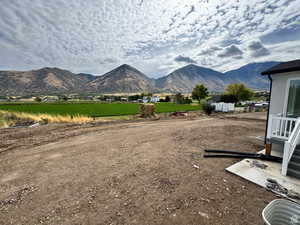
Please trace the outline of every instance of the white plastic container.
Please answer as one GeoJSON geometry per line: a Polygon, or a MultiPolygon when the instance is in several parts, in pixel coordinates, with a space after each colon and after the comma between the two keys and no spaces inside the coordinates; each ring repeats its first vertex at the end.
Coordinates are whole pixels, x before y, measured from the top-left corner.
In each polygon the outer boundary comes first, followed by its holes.
{"type": "Polygon", "coordinates": [[[286,200],[280,199],[276,199],[278,200],[274,200],[267,205],[264,209],[262,213],[262,216],[264,221],[266,225],[300,225],[300,205],[296,203],[286,200]]]}

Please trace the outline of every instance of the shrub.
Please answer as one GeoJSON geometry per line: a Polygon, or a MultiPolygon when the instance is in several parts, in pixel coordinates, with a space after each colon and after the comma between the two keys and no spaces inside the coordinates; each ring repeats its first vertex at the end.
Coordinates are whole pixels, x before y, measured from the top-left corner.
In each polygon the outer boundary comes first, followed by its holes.
{"type": "Polygon", "coordinates": [[[37,96],[37,98],[36,96],[34,100],[37,102],[41,102],[43,100],[41,98],[37,96]]]}
{"type": "Polygon", "coordinates": [[[166,96],[165,98],[165,102],[170,102],[171,100],[170,96],[166,96]]]}
{"type": "Polygon", "coordinates": [[[181,93],[177,93],[174,98],[174,102],[177,104],[191,104],[192,102],[192,100],[187,97],[184,97],[181,93]]]}
{"type": "Polygon", "coordinates": [[[207,115],[211,115],[211,113],[215,110],[215,106],[214,106],[210,104],[206,103],[202,105],[203,110],[207,115]]]}
{"type": "Polygon", "coordinates": [[[221,95],[220,100],[221,102],[230,103],[234,103],[238,102],[238,98],[234,95],[230,94],[223,94],[225,95],[221,95]]]}

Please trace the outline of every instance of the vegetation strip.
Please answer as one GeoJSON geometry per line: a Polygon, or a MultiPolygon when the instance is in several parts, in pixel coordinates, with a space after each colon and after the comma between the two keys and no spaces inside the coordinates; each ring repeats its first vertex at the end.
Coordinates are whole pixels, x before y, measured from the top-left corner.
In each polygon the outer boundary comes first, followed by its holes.
{"type": "MultiPolygon", "coordinates": [[[[139,113],[139,104],[135,103],[80,103],[74,104],[70,103],[33,103],[35,104],[27,103],[23,103],[19,104],[0,104],[0,110],[15,112],[21,112],[33,114],[48,114],[52,115],[75,116],[99,117],[110,116],[134,115],[139,113]]],[[[179,111],[193,111],[200,110],[200,105],[191,105],[168,103],[156,103],[155,106],[155,112],[158,113],[174,112],[179,111]]]]}

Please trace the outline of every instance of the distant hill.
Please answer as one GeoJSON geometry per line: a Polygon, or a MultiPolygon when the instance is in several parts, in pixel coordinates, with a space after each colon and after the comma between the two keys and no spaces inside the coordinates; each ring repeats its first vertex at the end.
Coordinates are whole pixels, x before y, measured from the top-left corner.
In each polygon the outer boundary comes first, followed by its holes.
{"type": "Polygon", "coordinates": [[[8,95],[13,95],[41,93],[65,93],[72,92],[81,91],[83,86],[87,83],[93,80],[95,77],[90,75],[82,74],[75,74],[69,71],[56,68],[50,68],[46,67],[38,70],[26,71],[0,71],[0,94],[3,95],[10,94],[8,95]]]}
{"type": "Polygon", "coordinates": [[[123,93],[146,92],[151,92],[156,90],[153,80],[149,78],[141,72],[134,68],[126,64],[124,64],[113,70],[107,73],[102,76],[100,76],[87,84],[87,90],[92,90],[93,92],[104,93],[123,93]]]}
{"type": "Polygon", "coordinates": [[[97,76],[82,73],[76,74],[69,71],[56,68],[43,68],[38,70],[24,71],[0,71],[0,95],[46,94],[75,93],[122,93],[145,92],[154,92],[158,91],[173,92],[182,92],[184,93],[191,92],[195,85],[201,83],[208,87],[209,91],[222,91],[229,83],[244,83],[249,87],[260,90],[266,90],[269,86],[268,78],[260,75],[261,72],[277,64],[279,62],[264,62],[262,63],[251,63],[234,70],[223,73],[207,68],[191,64],[178,69],[165,76],[155,80],[150,78],[130,65],[125,64],[101,76],[97,76]]]}
{"type": "Polygon", "coordinates": [[[226,77],[226,84],[233,83],[244,83],[249,87],[255,89],[264,89],[264,90],[269,88],[269,81],[267,76],[263,76],[262,77],[261,72],[266,70],[269,68],[274,66],[278,64],[280,62],[276,62],[272,61],[271,62],[255,63],[251,63],[241,67],[238,69],[229,71],[225,73],[226,77]]]}
{"type": "Polygon", "coordinates": [[[201,83],[203,84],[211,90],[223,90],[226,81],[226,77],[223,73],[210,69],[194,65],[195,64],[191,64],[176,70],[168,75],[164,77],[157,79],[156,82],[157,87],[164,90],[172,92],[190,92],[194,88],[196,84],[201,83]]]}

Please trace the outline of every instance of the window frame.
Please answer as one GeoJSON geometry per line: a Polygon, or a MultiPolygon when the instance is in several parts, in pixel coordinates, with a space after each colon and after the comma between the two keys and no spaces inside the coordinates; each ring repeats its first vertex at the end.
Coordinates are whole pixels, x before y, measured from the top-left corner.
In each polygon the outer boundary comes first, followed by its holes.
{"type": "Polygon", "coordinates": [[[287,112],[288,108],[286,107],[288,107],[289,93],[291,82],[292,81],[300,81],[300,78],[290,78],[288,79],[287,80],[285,94],[284,108],[283,109],[282,115],[285,117],[287,117],[287,112]]]}

